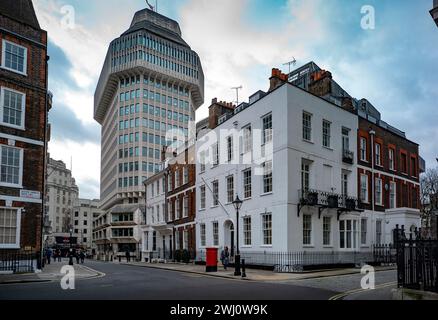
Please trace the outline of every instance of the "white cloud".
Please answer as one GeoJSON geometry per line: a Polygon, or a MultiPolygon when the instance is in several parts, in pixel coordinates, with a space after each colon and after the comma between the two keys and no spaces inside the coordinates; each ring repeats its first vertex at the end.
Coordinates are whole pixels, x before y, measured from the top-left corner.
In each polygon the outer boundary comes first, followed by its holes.
{"type": "Polygon", "coordinates": [[[267,89],[269,73],[250,79],[254,75],[253,70],[269,70],[273,67],[282,67],[283,63],[290,60],[292,56],[299,57],[304,60],[310,56],[309,49],[313,41],[324,38],[328,30],[323,18],[316,19],[320,1],[289,1],[287,7],[289,20],[277,29],[269,28],[263,29],[254,22],[249,23],[245,17],[250,1],[246,0],[240,1],[227,0],[221,1],[199,0],[190,0],[180,11],[180,22],[184,38],[195,51],[200,55],[206,78],[206,97],[204,107],[200,109],[197,115],[199,120],[207,115],[207,108],[213,97],[229,101],[235,100],[235,94],[230,88],[239,85],[243,85],[241,96],[246,97],[260,89],[267,89]],[[302,32],[302,25],[306,25],[306,34],[302,32]]]}

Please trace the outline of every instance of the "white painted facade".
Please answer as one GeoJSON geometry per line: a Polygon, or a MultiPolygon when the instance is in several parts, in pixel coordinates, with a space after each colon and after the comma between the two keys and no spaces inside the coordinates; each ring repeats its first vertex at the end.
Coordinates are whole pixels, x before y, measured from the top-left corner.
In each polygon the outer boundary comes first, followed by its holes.
{"type": "MultiPolygon", "coordinates": [[[[227,176],[234,175],[234,199],[237,195],[244,200],[240,213],[239,230],[240,247],[241,251],[261,252],[266,251],[352,251],[369,250],[374,237],[368,233],[364,248],[360,244],[361,217],[366,213],[354,212],[342,213],[339,222],[336,209],[324,209],[319,219],[317,207],[303,207],[298,217],[299,191],[302,187],[302,162],[310,164],[308,188],[341,194],[342,188],[342,173],[347,174],[347,196],[357,197],[357,139],[358,121],[357,116],[339,107],[289,84],[284,84],[220,125],[211,132],[199,138],[197,142],[197,155],[199,163],[203,151],[208,159],[212,153],[211,147],[214,143],[212,132],[219,134],[220,130],[239,130],[251,124],[253,152],[260,149],[261,139],[257,129],[262,130],[263,117],[272,114],[273,143],[272,156],[273,169],[272,192],[265,193],[263,189],[263,176],[255,174],[264,160],[260,155],[255,155],[252,164],[242,164],[244,158],[249,157],[251,153],[243,154],[238,142],[244,140],[236,134],[233,139],[234,152],[239,164],[231,164],[227,162],[227,144],[225,135],[220,144],[220,165],[213,167],[210,161],[205,167],[205,173],[201,169],[201,165],[197,164],[197,211],[196,226],[197,250],[202,250],[208,247],[217,247],[221,249],[232,244],[230,226],[236,226],[236,216],[234,206],[227,201],[227,176]],[[355,231],[350,234],[351,248],[341,248],[340,241],[340,220],[346,226],[356,224],[355,231]],[[343,128],[349,131],[349,150],[354,152],[353,165],[343,162],[343,128]],[[303,112],[311,115],[311,137],[309,142],[303,139],[303,112]],[[247,169],[252,169],[251,197],[245,199],[243,173],[247,169]],[[304,245],[303,218],[308,215],[311,220],[310,241],[304,245]],[[330,147],[323,147],[323,120],[330,122],[330,147]],[[264,214],[271,214],[272,222],[272,241],[269,241],[269,232],[263,228],[264,214]],[[244,217],[251,217],[250,231],[251,241],[245,241],[244,228],[244,217]],[[213,205],[213,181],[219,181],[219,205],[213,205]],[[329,243],[323,244],[323,225],[324,219],[330,227],[326,233],[329,243]],[[201,187],[206,184],[205,210],[202,206],[201,187]],[[218,227],[218,242],[214,243],[213,226],[217,221],[218,227]],[[205,238],[202,232],[205,225],[205,238]]],[[[367,231],[372,229],[370,220],[363,220],[367,225],[367,231]]]]}
{"type": "Polygon", "coordinates": [[[165,252],[170,253],[171,247],[169,240],[172,236],[172,229],[166,221],[165,175],[163,170],[145,181],[146,193],[146,218],[144,223],[141,227],[142,239],[142,257],[150,259],[151,258],[163,258],[165,252]],[[158,253],[156,257],[150,257],[153,252],[158,253]]]}

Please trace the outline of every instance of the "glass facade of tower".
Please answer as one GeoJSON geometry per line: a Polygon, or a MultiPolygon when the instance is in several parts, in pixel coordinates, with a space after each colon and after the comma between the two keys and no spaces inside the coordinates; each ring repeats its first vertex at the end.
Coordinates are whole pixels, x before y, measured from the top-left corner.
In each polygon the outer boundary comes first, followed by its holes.
{"type": "Polygon", "coordinates": [[[187,140],[189,136],[189,123],[195,120],[195,111],[203,103],[204,77],[199,57],[181,38],[181,32],[177,23],[159,14],[146,9],[136,13],[130,28],[121,36],[111,42],[95,94],[95,119],[102,125],[101,158],[101,203],[103,209],[108,209],[117,204],[136,203],[142,199],[144,190],[143,181],[160,170],[163,146],[174,146],[187,140]]]}

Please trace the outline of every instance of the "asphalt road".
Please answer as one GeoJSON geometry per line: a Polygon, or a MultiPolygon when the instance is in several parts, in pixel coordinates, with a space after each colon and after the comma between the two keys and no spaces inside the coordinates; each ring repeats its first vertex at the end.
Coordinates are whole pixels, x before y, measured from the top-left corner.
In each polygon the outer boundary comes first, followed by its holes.
{"type": "Polygon", "coordinates": [[[91,261],[87,261],[86,265],[100,272],[105,273],[105,276],[92,279],[85,279],[76,281],[74,290],[63,290],[58,282],[0,285],[0,300],[19,300],[23,299],[36,300],[109,300],[113,299],[122,300],[246,300],[326,300],[338,293],[328,289],[293,284],[267,283],[219,278],[148,268],[91,261]]]}

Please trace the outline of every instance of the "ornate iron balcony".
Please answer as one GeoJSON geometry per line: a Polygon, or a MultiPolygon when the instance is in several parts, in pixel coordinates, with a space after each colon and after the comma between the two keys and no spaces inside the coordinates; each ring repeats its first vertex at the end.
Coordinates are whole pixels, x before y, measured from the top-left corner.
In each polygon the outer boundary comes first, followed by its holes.
{"type": "Polygon", "coordinates": [[[323,209],[336,209],[338,213],[338,218],[344,212],[358,211],[362,211],[362,205],[360,199],[353,197],[330,192],[311,189],[304,190],[299,190],[299,194],[298,215],[299,216],[301,209],[305,206],[313,206],[318,208],[319,218],[323,209]]]}
{"type": "Polygon", "coordinates": [[[343,150],[343,162],[350,164],[353,164],[354,160],[354,152],[347,150],[343,150]]]}

